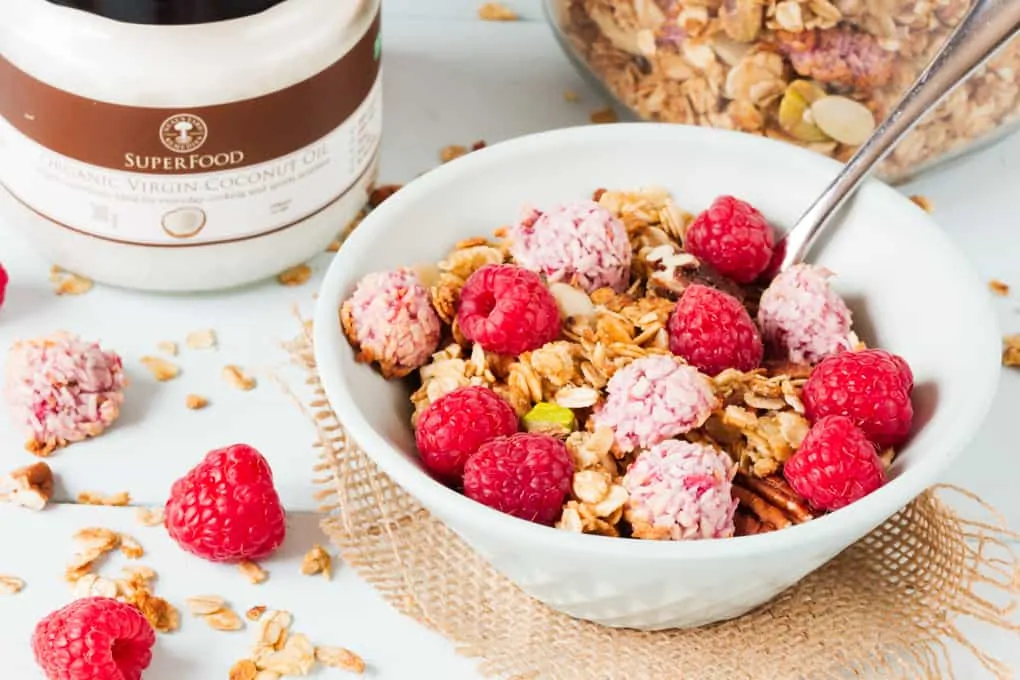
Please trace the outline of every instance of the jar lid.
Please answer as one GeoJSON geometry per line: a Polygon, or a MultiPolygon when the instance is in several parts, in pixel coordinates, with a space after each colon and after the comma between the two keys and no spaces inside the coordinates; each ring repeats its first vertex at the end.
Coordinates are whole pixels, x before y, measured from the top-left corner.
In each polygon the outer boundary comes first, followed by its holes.
{"type": "Polygon", "coordinates": [[[287,0],[46,0],[50,3],[90,13],[113,20],[138,24],[161,25],[180,25],[208,23],[240,18],[260,13],[287,0]]]}

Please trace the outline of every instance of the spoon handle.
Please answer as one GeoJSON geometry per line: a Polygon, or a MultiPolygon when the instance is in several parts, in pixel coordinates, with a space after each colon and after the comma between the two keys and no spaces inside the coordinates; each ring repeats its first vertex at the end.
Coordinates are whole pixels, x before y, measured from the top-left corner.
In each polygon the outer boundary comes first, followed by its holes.
{"type": "Polygon", "coordinates": [[[781,242],[782,258],[777,271],[781,271],[803,260],[814,241],[822,232],[831,218],[869,173],[919,121],[923,115],[935,106],[1009,41],[1020,29],[1020,0],[976,0],[966,16],[951,34],[934,58],[888,116],[848,162],[837,177],[802,216],[781,242]]]}

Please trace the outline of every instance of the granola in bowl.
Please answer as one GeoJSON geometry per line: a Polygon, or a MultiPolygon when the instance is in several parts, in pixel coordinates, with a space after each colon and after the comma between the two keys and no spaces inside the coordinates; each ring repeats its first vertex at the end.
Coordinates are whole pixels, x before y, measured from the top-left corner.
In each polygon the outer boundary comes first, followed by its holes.
{"type": "Polygon", "coordinates": [[[666,190],[654,188],[633,191],[599,190],[589,199],[526,213],[514,226],[456,244],[443,260],[366,275],[339,312],[341,324],[360,361],[374,364],[386,379],[410,382],[411,422],[422,465],[436,479],[476,501],[519,518],[573,532],[646,540],[717,539],[779,530],[842,508],[881,487],[897,447],[908,439],[912,422],[913,373],[901,356],[865,347],[852,330],[851,312],[830,285],[834,273],[814,265],[798,265],[766,281],[776,242],[772,227],[758,210],[735,196],[721,196],[697,216],[684,212],[666,190]],[[366,337],[392,337],[400,355],[363,351],[366,337]],[[393,282],[370,304],[358,302],[364,289],[384,279],[393,282]]]}

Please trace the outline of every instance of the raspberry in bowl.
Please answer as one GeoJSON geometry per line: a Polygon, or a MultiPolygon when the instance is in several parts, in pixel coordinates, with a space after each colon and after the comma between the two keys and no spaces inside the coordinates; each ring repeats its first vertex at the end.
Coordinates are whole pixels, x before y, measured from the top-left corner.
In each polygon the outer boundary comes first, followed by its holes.
{"type": "Polygon", "coordinates": [[[832,237],[812,252],[811,262],[770,281],[764,273],[783,231],[838,170],[836,163],[777,143],[720,131],[642,124],[562,130],[495,145],[425,174],[375,209],[339,252],[320,292],[314,327],[315,358],[331,405],[355,442],[390,477],[524,591],[561,612],[607,625],[648,629],[695,626],[735,617],[774,597],[885,521],[938,479],[978,429],[990,404],[998,374],[998,332],[982,283],[924,212],[879,182],[863,187],[832,237]],[[366,278],[404,269],[416,270],[440,325],[436,346],[415,370],[399,378],[347,341],[336,315],[366,278]],[[630,250],[627,278],[620,274],[619,225],[630,250]]]}

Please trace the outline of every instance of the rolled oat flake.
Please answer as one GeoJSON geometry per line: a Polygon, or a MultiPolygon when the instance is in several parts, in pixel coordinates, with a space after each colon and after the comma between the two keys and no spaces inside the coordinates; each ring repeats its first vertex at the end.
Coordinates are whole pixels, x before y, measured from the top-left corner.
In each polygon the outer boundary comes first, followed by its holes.
{"type": "Polygon", "coordinates": [[[0,48],[0,207],[51,262],[104,283],[149,290],[188,291],[224,288],[274,276],[322,251],[365,205],[377,165],[381,132],[381,65],[380,0],[18,0],[5,6],[0,48]],[[81,73],[103,73],[103,78],[80,78],[81,73]]]}

